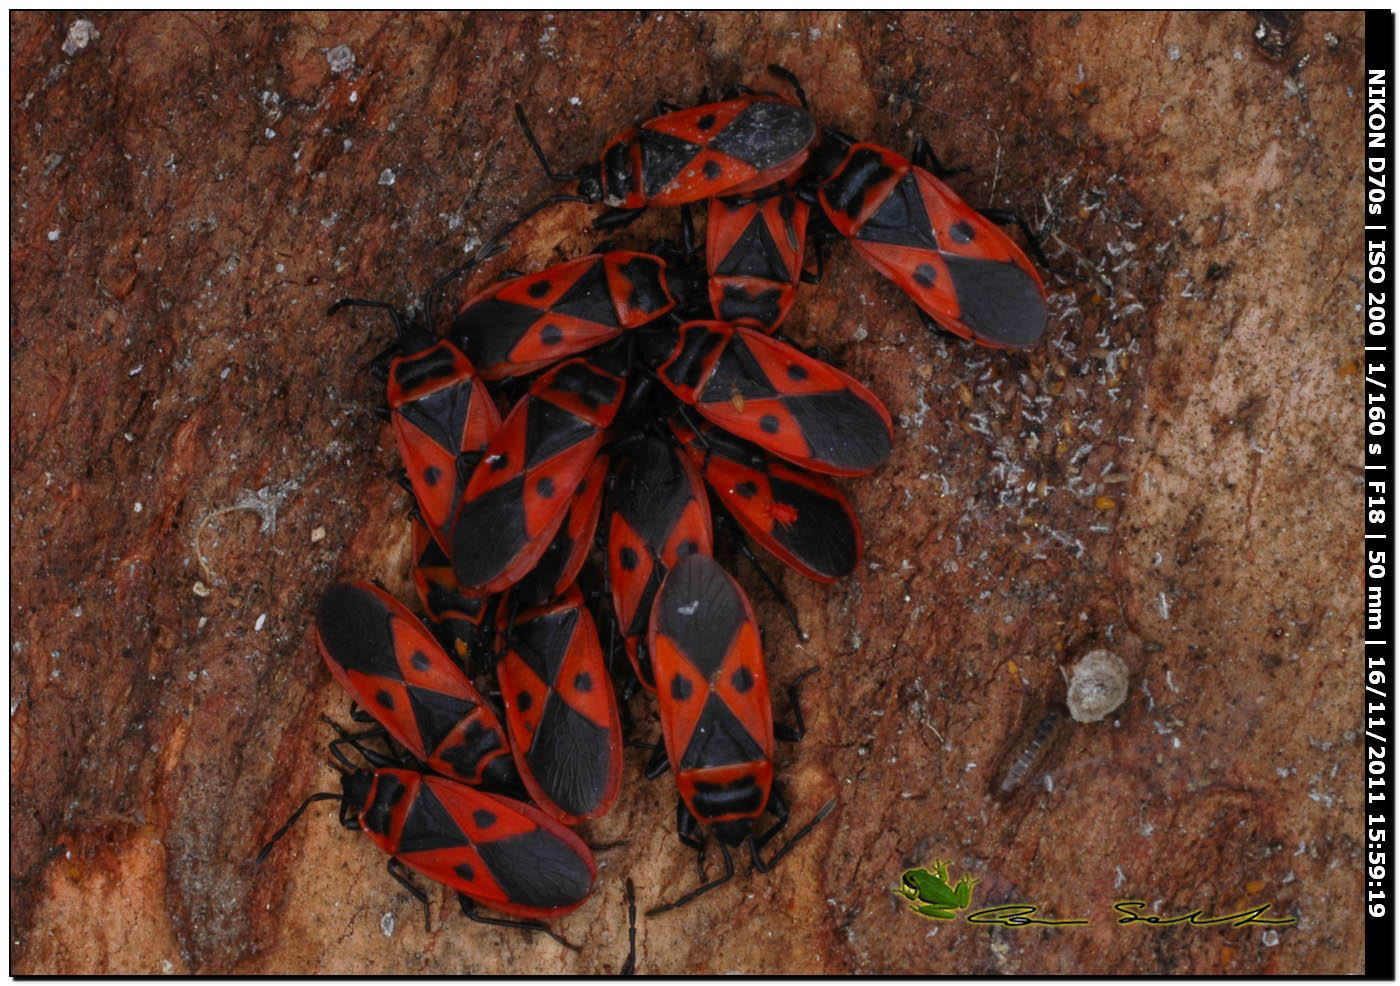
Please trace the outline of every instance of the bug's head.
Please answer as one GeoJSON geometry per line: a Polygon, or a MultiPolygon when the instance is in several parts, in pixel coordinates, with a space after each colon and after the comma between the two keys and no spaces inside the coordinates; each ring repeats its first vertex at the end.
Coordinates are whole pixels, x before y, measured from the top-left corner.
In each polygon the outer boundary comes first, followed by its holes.
{"type": "Polygon", "coordinates": [[[359,770],[343,772],[341,776],[342,792],[347,813],[352,815],[357,814],[365,806],[369,799],[374,777],[373,773],[367,770],[359,770]]]}
{"type": "Polygon", "coordinates": [[[604,186],[601,166],[589,166],[580,170],[576,186],[576,194],[590,203],[598,203],[603,201],[604,195],[604,186]]]}
{"type": "Polygon", "coordinates": [[[813,180],[819,183],[826,182],[837,173],[848,154],[854,142],[845,135],[830,129],[823,129],[818,143],[809,156],[807,174],[813,180]]]}

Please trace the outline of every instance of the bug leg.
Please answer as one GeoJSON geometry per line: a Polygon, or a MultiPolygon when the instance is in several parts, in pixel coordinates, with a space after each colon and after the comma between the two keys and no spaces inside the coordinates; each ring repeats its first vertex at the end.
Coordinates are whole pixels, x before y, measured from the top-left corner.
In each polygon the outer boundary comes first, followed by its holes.
{"type": "Polygon", "coordinates": [[[619,970],[619,976],[631,976],[636,974],[636,921],[637,913],[634,884],[630,876],[626,881],[626,896],[628,908],[629,934],[629,951],[626,959],[619,970]]]}
{"type": "Polygon", "coordinates": [[[979,210],[982,215],[993,222],[1003,225],[1015,225],[1026,239],[1029,251],[1034,259],[1043,267],[1048,270],[1055,270],[1042,248],[1039,237],[1032,231],[1024,218],[1018,213],[1012,210],[996,209],[979,210]]]}
{"type": "Polygon", "coordinates": [[[360,708],[356,702],[352,701],[349,711],[349,715],[352,720],[359,723],[375,723],[377,721],[372,714],[360,708]]]}
{"type": "Polygon", "coordinates": [[[776,783],[770,789],[769,799],[764,811],[774,816],[775,822],[768,830],[750,840],[752,846],[760,850],[769,843],[773,838],[788,822],[790,815],[789,808],[776,783]]]}
{"type": "Polygon", "coordinates": [[[474,922],[502,927],[514,928],[527,931],[540,931],[565,947],[577,952],[580,948],[555,933],[542,923],[504,918],[499,918],[481,914],[472,900],[464,894],[458,892],[458,898],[463,915],[474,922]]]}
{"type": "Polygon", "coordinates": [[[669,766],[669,762],[663,742],[658,741],[653,756],[644,770],[644,776],[649,780],[654,780],[666,772],[669,766]]]}
{"type": "Polygon", "coordinates": [[[941,180],[950,176],[971,171],[969,167],[949,168],[937,157],[928,141],[921,136],[916,139],[911,157],[913,163],[925,169],[941,180]]]}
{"type": "Polygon", "coordinates": [[[592,224],[593,228],[598,230],[622,228],[632,223],[645,210],[639,209],[610,208],[595,218],[592,224]]]}
{"type": "Polygon", "coordinates": [[[425,919],[425,930],[431,933],[430,910],[427,894],[420,888],[414,885],[408,877],[406,868],[397,857],[391,857],[387,866],[389,874],[420,902],[423,908],[425,919]]]}
{"type": "Polygon", "coordinates": [[[791,85],[802,107],[810,111],[810,105],[807,96],[796,75],[784,67],[774,64],[770,64],[766,67],[770,73],[782,79],[791,85]]]}
{"type": "Polygon", "coordinates": [[[761,564],[749,546],[746,538],[738,532],[737,526],[733,528],[734,539],[740,551],[785,610],[799,640],[805,641],[809,638],[801,626],[794,606],[761,564]]]}
{"type": "Polygon", "coordinates": [[[551,166],[539,143],[528,124],[523,108],[520,103],[515,103],[515,109],[516,117],[529,144],[539,160],[544,171],[551,181],[558,182],[568,182],[578,178],[578,174],[556,172],[551,166]]]}
{"type": "MultiPolygon", "coordinates": [[[[684,108],[680,105],[663,100],[658,99],[655,104],[655,115],[661,115],[667,113],[676,112],[684,108]]],[[[701,103],[708,101],[702,97],[701,103]]]]}
{"type": "Polygon", "coordinates": [[[695,257],[697,250],[697,244],[693,216],[689,202],[681,206],[681,225],[683,249],[686,257],[695,257]]]}
{"type": "Polygon", "coordinates": [[[697,819],[692,815],[682,800],[677,799],[677,836],[683,844],[695,850],[697,854],[697,871],[701,884],[705,881],[706,842],[697,819]]]}
{"type": "Polygon", "coordinates": [[[799,279],[804,283],[814,285],[820,284],[824,277],[825,256],[826,248],[826,239],[813,239],[813,252],[815,256],[815,271],[809,271],[804,268],[799,272],[799,279]]]}
{"type": "Polygon", "coordinates": [[[805,721],[802,713],[797,691],[799,685],[809,676],[817,671],[817,667],[813,666],[800,673],[789,685],[787,689],[792,707],[794,722],[791,724],[775,723],[774,732],[776,737],[785,741],[795,742],[800,741],[805,734],[805,721]]]}
{"type": "Polygon", "coordinates": [[[656,907],[646,912],[647,917],[656,915],[685,905],[702,895],[722,885],[734,876],[734,865],[728,846],[721,842],[720,847],[725,863],[725,871],[723,875],[701,886],[680,898],[670,903],[656,907]]]}
{"type": "MultiPolygon", "coordinates": [[[[787,843],[765,862],[761,857],[756,840],[749,840],[751,858],[754,866],[759,872],[768,872],[802,839],[835,808],[837,802],[833,799],[828,801],[806,825],[791,837],[787,843]]],[[[771,794],[769,810],[773,810],[771,794]]],[[[764,838],[770,838],[773,829],[764,838]]]]}

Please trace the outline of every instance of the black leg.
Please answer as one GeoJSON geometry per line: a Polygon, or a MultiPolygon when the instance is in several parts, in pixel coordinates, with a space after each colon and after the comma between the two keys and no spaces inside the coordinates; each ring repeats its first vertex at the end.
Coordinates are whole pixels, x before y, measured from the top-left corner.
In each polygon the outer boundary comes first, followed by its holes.
{"type": "Polygon", "coordinates": [[[631,976],[636,974],[636,918],[637,914],[634,885],[630,876],[626,881],[626,895],[628,907],[629,935],[629,950],[628,955],[619,972],[619,976],[631,976]]]}
{"type": "Polygon", "coordinates": [[[917,137],[911,157],[914,164],[925,169],[941,180],[950,176],[971,171],[969,167],[949,168],[943,164],[933,151],[931,145],[922,137],[917,137]]]}
{"type": "Polygon", "coordinates": [[[1048,258],[1044,253],[1038,236],[1031,230],[1025,219],[1013,210],[993,209],[979,210],[981,214],[993,222],[1003,225],[1014,225],[1018,227],[1027,241],[1029,251],[1034,259],[1043,267],[1053,269],[1048,258]]]}
{"type": "Polygon", "coordinates": [[[774,836],[778,834],[788,822],[788,804],[775,783],[768,791],[768,804],[765,810],[774,817],[773,827],[759,836],[751,840],[754,847],[760,849],[772,842],[774,836]]]}
{"type": "Polygon", "coordinates": [[[793,88],[802,108],[810,110],[808,98],[796,75],[784,67],[772,63],[767,66],[769,72],[789,83],[793,88]]]}
{"type": "Polygon", "coordinates": [[[481,914],[476,908],[475,902],[465,895],[459,892],[458,897],[462,912],[467,918],[475,922],[494,926],[514,928],[521,930],[542,932],[563,946],[577,952],[580,948],[555,933],[542,923],[538,922],[493,917],[481,914]]]}
{"type": "Polygon", "coordinates": [[[666,772],[669,767],[669,762],[663,742],[658,741],[652,758],[644,770],[644,776],[649,780],[654,780],[666,772]]]}
{"type": "Polygon", "coordinates": [[[837,802],[833,799],[825,804],[818,812],[815,817],[796,833],[792,837],[783,847],[765,862],[759,854],[758,847],[754,841],[750,840],[750,852],[754,867],[760,872],[768,872],[789,852],[821,821],[833,810],[837,802]]]}
{"type": "Polygon", "coordinates": [[[577,174],[557,172],[553,169],[529,126],[521,104],[515,103],[515,110],[517,119],[528,142],[539,160],[544,171],[551,180],[557,182],[565,182],[577,179],[577,174]]]}
{"type": "Polygon", "coordinates": [[[720,847],[725,865],[725,871],[723,875],[701,886],[671,903],[659,906],[646,912],[649,917],[683,906],[700,896],[722,885],[734,876],[734,869],[733,860],[728,846],[721,842],[720,847]]]}
{"type": "Polygon", "coordinates": [[[592,224],[593,228],[598,230],[622,228],[632,223],[642,213],[643,209],[636,209],[610,208],[595,218],[592,224]]]}
{"type": "Polygon", "coordinates": [[[796,742],[801,740],[805,734],[805,723],[797,693],[798,686],[809,676],[817,671],[817,667],[813,666],[800,673],[789,685],[787,690],[792,708],[794,720],[792,724],[775,724],[774,731],[777,738],[790,742],[796,742]]]}
{"type": "Polygon", "coordinates": [[[686,203],[681,208],[681,216],[682,244],[686,257],[690,258],[696,256],[697,244],[693,217],[690,204],[686,203]]]}
{"type": "Polygon", "coordinates": [[[705,869],[706,841],[698,820],[692,815],[682,799],[677,798],[677,834],[680,841],[685,845],[695,850],[697,854],[697,870],[700,882],[705,882],[705,869]]]}
{"type": "Polygon", "coordinates": [[[731,529],[736,543],[739,549],[777,600],[784,608],[799,640],[805,641],[809,638],[801,626],[794,606],[763,567],[749,546],[746,538],[739,531],[737,525],[733,525],[731,529]]]}
{"type": "Polygon", "coordinates": [[[422,905],[425,918],[425,930],[431,933],[429,902],[426,893],[411,882],[407,875],[406,869],[397,857],[390,857],[387,868],[391,876],[413,895],[422,905]]]}

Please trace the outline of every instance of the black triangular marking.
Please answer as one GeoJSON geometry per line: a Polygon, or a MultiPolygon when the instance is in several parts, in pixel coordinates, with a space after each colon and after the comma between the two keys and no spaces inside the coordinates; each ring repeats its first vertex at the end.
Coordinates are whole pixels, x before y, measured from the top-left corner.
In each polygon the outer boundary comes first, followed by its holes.
{"type": "Polygon", "coordinates": [[[716,268],[715,274],[722,275],[754,277],[784,282],[792,281],[791,273],[783,259],[780,249],[772,237],[763,215],[759,213],[754,217],[716,268]]]}
{"type": "Polygon", "coordinates": [[[409,685],[407,689],[418,730],[426,751],[430,752],[436,749],[457,725],[478,708],[476,704],[468,700],[409,685]]]}
{"type": "Polygon", "coordinates": [[[700,146],[667,134],[642,129],[636,138],[640,144],[644,195],[648,199],[655,197],[693,160],[700,150],[700,146]]]}
{"type": "Polygon", "coordinates": [[[655,556],[659,555],[684,510],[697,497],[674,448],[668,443],[655,438],[647,438],[639,445],[617,477],[613,503],[614,512],[620,513],[655,556]]]}
{"type": "Polygon", "coordinates": [[[830,578],[839,578],[851,574],[857,562],[857,536],[853,518],[838,500],[810,487],[769,475],[770,485],[774,501],[793,508],[797,515],[791,523],[775,521],[771,533],[773,539],[814,570],[830,578]]]}
{"type": "Polygon", "coordinates": [[[577,608],[567,608],[543,615],[526,623],[518,623],[512,632],[511,642],[523,660],[551,690],[555,687],[555,679],[567,655],[569,646],[572,642],[579,615],[577,608]]]}
{"type": "Polygon", "coordinates": [[[919,248],[936,251],[938,244],[930,223],[914,173],[912,169],[902,177],[869,220],[856,232],[855,238],[864,241],[919,248]]]}
{"type": "Polygon", "coordinates": [[[365,587],[349,583],[342,583],[333,586],[322,595],[317,611],[317,631],[329,656],[346,670],[402,681],[403,677],[396,654],[392,629],[391,611],[379,597],[365,587]]]}
{"type": "Polygon", "coordinates": [[[561,407],[545,399],[530,397],[525,412],[527,416],[525,447],[525,468],[534,467],[591,436],[595,430],[593,425],[561,407]]]}
{"type": "Polygon", "coordinates": [[[512,351],[544,313],[542,309],[500,300],[493,297],[477,302],[457,316],[450,329],[450,335],[477,369],[485,369],[507,363],[512,351]]]}
{"type": "Polygon", "coordinates": [[[603,259],[599,257],[574,282],[552,307],[552,311],[586,320],[609,327],[618,327],[616,312],[612,303],[603,259]]]}
{"type": "Polygon", "coordinates": [[[465,430],[466,422],[475,390],[474,382],[470,379],[463,379],[450,386],[440,389],[402,406],[398,410],[400,414],[442,448],[454,455],[462,451],[459,447],[465,430]]]}
{"type": "Polygon", "coordinates": [[[764,759],[765,754],[761,745],[738,720],[728,706],[718,694],[711,692],[679,765],[681,770],[751,762],[764,759]]]}
{"type": "Polygon", "coordinates": [[[659,608],[657,631],[672,641],[682,654],[708,682],[718,672],[747,617],[744,601],[735,585],[711,557],[700,555],[689,555],[679,560],[670,572],[655,602],[659,608]]]}
{"type": "Polygon", "coordinates": [[[800,107],[782,101],[755,101],[743,110],[717,135],[709,141],[709,148],[742,160],[760,170],[766,170],[789,160],[811,144],[816,135],[815,124],[810,115],[800,107]]]}
{"type": "Polygon", "coordinates": [[[813,460],[844,470],[871,471],[886,462],[891,452],[890,436],[883,419],[868,403],[848,389],[808,395],[783,397],[783,403],[796,421],[811,451],[813,460]]]}
{"type": "Polygon", "coordinates": [[[746,399],[759,399],[777,396],[777,391],[739,333],[735,332],[728,341],[699,397],[699,403],[721,403],[729,401],[737,394],[746,399]]]}
{"type": "Polygon", "coordinates": [[[508,898],[514,905],[545,909],[564,907],[582,901],[590,891],[593,881],[587,860],[568,844],[545,828],[540,827],[519,834],[477,844],[477,851],[508,898]]]}
{"type": "Polygon", "coordinates": [[[1046,325],[1047,313],[1044,301],[1033,278],[1017,265],[948,255],[944,258],[952,277],[960,308],[959,318],[973,330],[979,340],[991,341],[1010,346],[1029,346],[1039,339],[1046,325]]]}
{"type": "Polygon", "coordinates": [[[484,585],[492,580],[522,551],[526,544],[523,492],[525,476],[519,475],[470,501],[464,501],[452,532],[452,553],[454,570],[460,586],[469,588],[484,585]]]}
{"type": "Polygon", "coordinates": [[[547,701],[526,759],[536,780],[554,803],[570,814],[581,815],[591,812],[601,802],[607,783],[610,761],[608,732],[577,712],[553,692],[547,701]]]}
{"type": "Polygon", "coordinates": [[[468,838],[425,781],[420,781],[415,799],[411,805],[400,836],[397,854],[437,850],[472,844],[468,838]]]}

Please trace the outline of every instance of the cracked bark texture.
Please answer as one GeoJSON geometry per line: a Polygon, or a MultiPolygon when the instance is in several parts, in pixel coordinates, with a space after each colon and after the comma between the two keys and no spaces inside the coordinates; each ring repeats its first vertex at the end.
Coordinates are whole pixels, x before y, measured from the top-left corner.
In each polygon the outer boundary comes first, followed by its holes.
{"type": "MultiPolygon", "coordinates": [[[[409,302],[468,247],[550,190],[512,119],[517,98],[561,168],[586,160],[659,98],[684,103],[737,83],[774,87],[762,66],[777,62],[799,74],[822,122],[900,149],[925,134],[973,205],[1019,210],[1042,234],[1054,268],[1048,338],[1029,352],[992,352],[925,332],[906,299],[840,244],[787,323],[797,341],[824,346],[887,402],[899,425],[893,461],[877,475],[845,484],[865,527],[867,560],[856,577],[829,588],[782,575],[811,639],[800,644],[743,562],[736,565],[765,622],[774,683],[819,665],[804,687],[808,738],[780,751],[780,771],[798,822],[834,795],[841,805],[774,874],[738,877],[688,908],[639,923],[640,972],[1335,973],[1360,971],[1362,887],[1359,632],[1360,483],[1358,350],[1360,228],[1348,205],[1360,152],[1363,15],[1302,13],[1257,45],[1252,14],[998,14],[94,14],[85,39],[72,14],[11,14],[11,961],[15,973],[615,972],[627,951],[623,878],[635,879],[643,909],[693,886],[695,862],[674,838],[673,781],[643,782],[633,749],[619,806],[585,836],[626,845],[602,854],[596,895],[557,929],[584,949],[464,922],[435,887],[433,931],[364,838],[335,826],[331,806],[312,812],[259,869],[253,853],[307,792],[333,786],[319,713],[343,716],[345,703],[307,633],[317,595],[335,577],[377,577],[406,600],[409,523],[368,362],[390,339],[374,313],[325,318],[327,303],[346,294],[409,302]],[[1025,716],[1062,688],[1059,666],[1100,645],[1120,653],[1134,674],[1127,704],[1103,723],[1072,727],[1043,775],[1005,804],[987,790],[1025,716]],[[1092,924],[1071,929],[992,929],[920,919],[892,891],[903,868],[937,859],[977,878],[975,905],[1024,901],[1092,924]],[[1298,922],[1286,929],[1117,927],[1111,903],[1134,897],[1163,914],[1270,904],[1298,922]]],[[[533,269],[590,249],[589,208],[567,204],[524,226],[494,267],[533,269]]],[[[621,237],[640,246],[676,230],[675,213],[658,210],[621,237]]]]}

